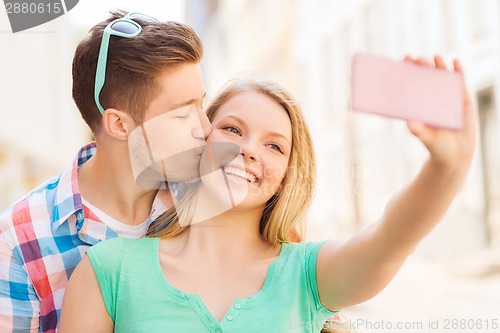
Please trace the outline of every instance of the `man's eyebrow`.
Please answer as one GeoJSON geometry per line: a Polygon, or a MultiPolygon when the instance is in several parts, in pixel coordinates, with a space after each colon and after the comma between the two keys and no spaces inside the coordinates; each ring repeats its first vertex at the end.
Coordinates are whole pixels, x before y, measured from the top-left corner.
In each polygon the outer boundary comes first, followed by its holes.
{"type": "MultiPolygon", "coordinates": [[[[194,98],[184,102],[178,103],[172,105],[171,109],[175,109],[183,107],[191,104],[195,104],[200,99],[194,98]]],[[[201,99],[203,100],[205,98],[207,93],[206,94],[206,91],[201,99]]]]}

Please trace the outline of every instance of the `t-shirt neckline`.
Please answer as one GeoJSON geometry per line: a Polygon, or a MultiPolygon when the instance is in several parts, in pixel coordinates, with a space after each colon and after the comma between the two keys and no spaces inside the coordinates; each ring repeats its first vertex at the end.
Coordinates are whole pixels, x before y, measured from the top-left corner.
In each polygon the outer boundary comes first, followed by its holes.
{"type": "MultiPolygon", "coordinates": [[[[179,299],[187,300],[190,298],[198,298],[201,302],[201,297],[197,294],[186,293],[170,284],[163,273],[160,263],[159,250],[160,242],[161,238],[157,237],[151,244],[152,256],[152,265],[159,283],[168,294],[179,299]]],[[[276,269],[280,262],[282,262],[288,250],[288,243],[282,243],[282,247],[277,258],[270,263],[262,288],[256,293],[245,298],[236,298],[232,303],[245,303],[247,306],[255,302],[261,298],[270,287],[274,277],[276,269]]]]}

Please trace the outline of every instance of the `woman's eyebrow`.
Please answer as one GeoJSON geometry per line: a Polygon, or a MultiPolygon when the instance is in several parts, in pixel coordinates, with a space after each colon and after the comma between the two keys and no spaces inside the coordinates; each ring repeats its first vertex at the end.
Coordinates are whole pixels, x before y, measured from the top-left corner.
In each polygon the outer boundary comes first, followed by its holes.
{"type": "Polygon", "coordinates": [[[281,138],[287,142],[287,143],[291,144],[290,140],[284,135],[278,132],[272,131],[268,133],[270,134],[268,135],[281,138]]]}
{"type": "Polygon", "coordinates": [[[227,118],[231,118],[241,123],[243,123],[243,120],[237,116],[233,115],[232,116],[231,114],[226,116],[227,118]]]}
{"type": "Polygon", "coordinates": [[[239,126],[243,128],[247,128],[243,119],[235,115],[229,114],[230,115],[225,115],[219,120],[216,122],[220,124],[221,126],[224,121],[224,120],[228,119],[228,118],[236,122],[238,125],[239,126]]]}
{"type": "MultiPolygon", "coordinates": [[[[270,136],[282,138],[284,140],[289,144],[291,144],[290,140],[283,134],[275,131],[271,131],[267,133],[270,136]]],[[[244,122],[241,118],[235,115],[231,114],[224,116],[227,118],[231,118],[240,123],[243,124],[244,122]]]]}

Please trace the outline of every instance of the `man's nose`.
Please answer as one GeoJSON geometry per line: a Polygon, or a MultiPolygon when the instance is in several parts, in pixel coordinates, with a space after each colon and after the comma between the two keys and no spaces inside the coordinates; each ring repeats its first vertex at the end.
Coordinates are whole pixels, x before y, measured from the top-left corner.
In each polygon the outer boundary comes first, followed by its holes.
{"type": "Polygon", "coordinates": [[[201,110],[198,113],[199,123],[193,130],[193,137],[200,139],[205,139],[209,136],[212,131],[212,125],[209,120],[206,114],[201,110]]]}

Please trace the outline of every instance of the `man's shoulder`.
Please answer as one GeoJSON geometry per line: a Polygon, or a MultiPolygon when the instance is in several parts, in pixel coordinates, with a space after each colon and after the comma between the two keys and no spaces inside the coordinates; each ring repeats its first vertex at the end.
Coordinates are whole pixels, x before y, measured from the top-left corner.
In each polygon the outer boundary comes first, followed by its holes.
{"type": "Polygon", "coordinates": [[[45,216],[49,209],[55,205],[55,199],[58,185],[62,174],[60,174],[41,184],[27,193],[22,197],[0,212],[0,234],[18,224],[24,224],[21,222],[29,222],[41,215],[45,216]]]}
{"type": "Polygon", "coordinates": [[[75,197],[78,191],[76,172],[79,166],[89,160],[95,154],[97,147],[95,142],[90,142],[80,149],[75,159],[68,168],[58,175],[46,181],[29,192],[5,209],[0,212],[0,234],[17,222],[20,224],[41,219],[45,219],[47,214],[52,218],[56,219],[62,216],[60,214],[70,213],[73,208],[75,197]]]}

